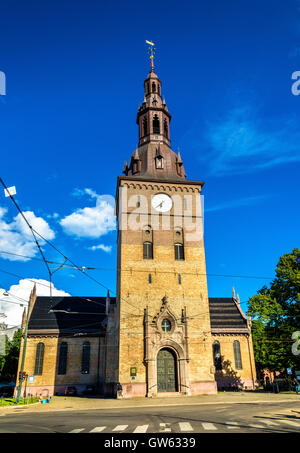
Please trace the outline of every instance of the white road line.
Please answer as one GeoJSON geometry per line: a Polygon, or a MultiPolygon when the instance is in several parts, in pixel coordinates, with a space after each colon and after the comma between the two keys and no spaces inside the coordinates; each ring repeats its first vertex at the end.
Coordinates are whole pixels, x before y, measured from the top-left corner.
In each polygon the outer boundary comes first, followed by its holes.
{"type": "Polygon", "coordinates": [[[217,430],[217,427],[211,423],[202,423],[203,428],[206,430],[217,430]]]}
{"type": "Polygon", "coordinates": [[[124,431],[128,426],[129,425],[118,425],[111,431],[124,431]]]}
{"type": "Polygon", "coordinates": [[[281,423],[285,423],[288,424],[292,426],[296,426],[296,427],[300,428],[300,423],[298,422],[288,420],[284,420],[280,419],[281,420],[277,420],[281,423]]]}
{"type": "Polygon", "coordinates": [[[72,433],[79,433],[85,429],[83,428],[79,429],[75,429],[69,432],[72,433]]]}
{"type": "Polygon", "coordinates": [[[247,426],[255,428],[265,428],[265,426],[256,424],[251,424],[247,425],[247,426]]]}
{"type": "Polygon", "coordinates": [[[107,427],[105,426],[101,426],[103,427],[96,427],[91,430],[90,433],[94,433],[101,432],[107,427]]]}
{"type": "Polygon", "coordinates": [[[272,422],[274,421],[266,420],[259,420],[259,422],[264,423],[270,426],[278,426],[278,423],[272,422]]]}
{"type": "Polygon", "coordinates": [[[183,431],[192,431],[194,430],[190,423],[186,422],[183,422],[179,423],[180,430],[183,431]]]}
{"type": "Polygon", "coordinates": [[[166,427],[171,425],[169,424],[171,423],[160,423],[160,426],[161,428],[159,432],[171,432],[171,428],[166,427]]]}
{"type": "Polygon", "coordinates": [[[238,422],[231,421],[230,422],[226,422],[224,423],[229,426],[226,427],[229,429],[238,429],[241,427],[236,425],[238,425],[238,422]]]}
{"type": "Polygon", "coordinates": [[[150,425],[139,425],[141,426],[137,426],[135,430],[134,429],[133,433],[146,433],[149,426],[150,425]]]}

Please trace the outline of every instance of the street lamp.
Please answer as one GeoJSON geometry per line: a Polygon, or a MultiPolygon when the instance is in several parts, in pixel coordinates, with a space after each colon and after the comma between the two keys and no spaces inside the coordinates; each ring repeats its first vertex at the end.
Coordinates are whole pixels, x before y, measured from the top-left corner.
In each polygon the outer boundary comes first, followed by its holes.
{"type": "Polygon", "coordinates": [[[29,318],[30,303],[30,299],[29,297],[28,305],[26,322],[24,334],[24,340],[23,345],[22,358],[19,376],[19,384],[17,392],[16,404],[20,404],[20,399],[22,387],[22,383],[24,378],[24,366],[26,349],[27,337],[29,318]]]}

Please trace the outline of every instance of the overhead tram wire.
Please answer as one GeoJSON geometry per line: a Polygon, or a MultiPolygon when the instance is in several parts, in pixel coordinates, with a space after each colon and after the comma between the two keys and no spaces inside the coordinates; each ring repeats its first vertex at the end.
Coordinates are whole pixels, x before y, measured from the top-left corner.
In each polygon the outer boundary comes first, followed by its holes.
{"type": "Polygon", "coordinates": [[[14,198],[10,193],[6,185],[0,176],[0,181],[4,188],[7,192],[10,198],[13,202],[25,222],[29,228],[32,234],[39,251],[45,264],[49,274],[50,290],[50,299],[52,299],[52,273],[46,260],[40,245],[36,237],[35,232],[35,231],[26,218],[24,214],[19,207],[14,198]]]}
{"type": "MultiPolygon", "coordinates": [[[[12,195],[10,195],[7,187],[0,176],[0,181],[3,186],[6,190],[18,211],[20,213],[33,234],[36,244],[40,251],[42,257],[47,267],[49,273],[50,287],[50,299],[52,299],[52,280],[51,278],[52,274],[50,269],[39,244],[35,236],[35,234],[37,235],[61,255],[64,257],[65,261],[69,261],[74,267],[81,272],[90,279],[108,291],[113,291],[108,288],[100,282],[88,274],[79,267],[69,258],[63,253],[53,244],[33,228],[27,220],[19,206],[12,195]]],[[[130,303],[124,299],[124,300],[136,310],[137,307],[130,303]]]]}
{"type": "MultiPolygon", "coordinates": [[[[257,276],[246,275],[224,274],[207,273],[193,272],[184,272],[180,271],[180,275],[193,275],[202,276],[232,278],[241,278],[258,279],[262,279],[271,280],[275,277],[257,276]]],[[[156,274],[177,274],[178,272],[173,270],[168,271],[164,271],[149,269],[139,269],[131,268],[127,269],[121,268],[107,268],[87,267],[83,267],[88,270],[111,271],[136,272],[153,272],[156,274]]],[[[44,261],[42,259],[14,253],[6,251],[0,250],[0,254],[7,254],[40,261],[44,261]]],[[[45,260],[50,264],[57,264],[62,268],[66,267],[67,268],[72,268],[75,266],[68,266],[67,264],[54,261],[50,260],[45,260]]]]}

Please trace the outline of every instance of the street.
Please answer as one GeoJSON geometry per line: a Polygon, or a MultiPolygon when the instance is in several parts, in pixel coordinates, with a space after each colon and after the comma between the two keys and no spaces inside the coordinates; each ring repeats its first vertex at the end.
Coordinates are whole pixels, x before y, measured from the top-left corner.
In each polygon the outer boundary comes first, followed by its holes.
{"type": "Polygon", "coordinates": [[[26,412],[27,407],[20,407],[10,414],[9,410],[0,413],[0,433],[150,433],[267,433],[300,433],[300,402],[277,402],[265,404],[251,403],[186,405],[155,407],[145,407],[80,410],[51,411],[42,413],[26,412]]]}

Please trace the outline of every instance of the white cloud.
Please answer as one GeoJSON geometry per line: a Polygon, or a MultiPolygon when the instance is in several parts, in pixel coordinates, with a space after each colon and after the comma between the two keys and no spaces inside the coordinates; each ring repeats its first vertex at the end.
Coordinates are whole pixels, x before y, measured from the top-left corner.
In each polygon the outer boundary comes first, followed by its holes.
{"type": "Polygon", "coordinates": [[[80,208],[60,221],[62,227],[66,234],[76,236],[79,238],[98,238],[116,229],[116,225],[114,211],[114,198],[109,195],[99,195],[91,189],[76,189],[72,194],[77,196],[88,195],[91,199],[96,199],[96,206],[80,208]]]}
{"type": "Polygon", "coordinates": [[[104,251],[105,252],[110,253],[112,249],[112,246],[106,246],[103,244],[98,244],[100,245],[95,245],[88,248],[89,249],[93,251],[100,249],[104,251]]]}
{"type": "MultiPolygon", "coordinates": [[[[34,241],[31,231],[22,217],[20,213],[15,217],[13,222],[8,223],[5,218],[7,211],[6,209],[0,207],[0,250],[7,252],[28,256],[30,258],[23,258],[23,257],[0,253],[1,258],[5,258],[11,261],[27,261],[38,253],[38,249],[34,241]]],[[[36,217],[32,211],[25,211],[23,214],[35,230],[41,234],[45,239],[50,240],[54,238],[55,234],[44,219],[40,217],[36,217]]],[[[39,238],[39,242],[41,245],[45,242],[39,238]]]]}
{"type": "Polygon", "coordinates": [[[204,153],[203,158],[210,162],[211,172],[216,175],[235,174],[243,174],[285,163],[300,162],[299,144],[300,140],[299,124],[299,120],[295,118],[289,118],[275,117],[267,119],[260,116],[254,107],[249,105],[241,108],[235,108],[228,112],[226,116],[212,123],[208,124],[206,138],[209,151],[209,155],[204,153]]]}
{"type": "MultiPolygon", "coordinates": [[[[9,326],[17,326],[21,324],[22,320],[22,316],[25,306],[27,311],[27,304],[25,301],[29,301],[29,296],[34,286],[34,282],[36,282],[36,290],[37,296],[50,296],[50,282],[42,279],[33,279],[23,279],[19,281],[18,285],[12,285],[8,291],[9,296],[4,296],[5,289],[0,288],[0,312],[5,313],[6,317],[3,321],[9,326]],[[23,308],[18,304],[24,304],[23,308]]],[[[70,294],[62,290],[56,289],[52,282],[52,296],[70,296],[70,294]]]]}

